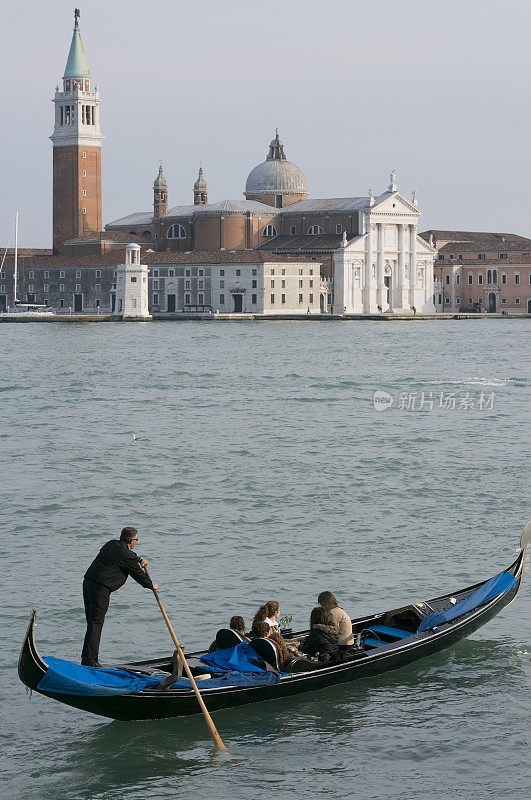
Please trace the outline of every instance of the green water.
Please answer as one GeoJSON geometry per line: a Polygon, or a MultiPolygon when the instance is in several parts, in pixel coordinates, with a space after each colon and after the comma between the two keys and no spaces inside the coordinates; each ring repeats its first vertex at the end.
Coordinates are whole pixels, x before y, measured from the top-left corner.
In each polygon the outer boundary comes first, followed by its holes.
{"type": "MultiPolygon", "coordinates": [[[[16,677],[16,662],[31,606],[38,607],[37,643],[41,654],[78,660],[84,632],[81,586],[83,573],[101,545],[128,523],[140,528],[139,553],[146,556],[175,629],[190,649],[207,644],[232,614],[242,614],[249,623],[260,602],[276,597],[297,628],[304,627],[320,590],[332,589],[344,607],[357,616],[421,600],[484,579],[510,564],[529,513],[529,324],[527,320],[474,320],[470,321],[333,323],[182,323],[1,326],[0,432],[3,541],[1,655],[3,721],[0,732],[4,795],[12,800],[145,800],[180,797],[251,798],[335,797],[395,800],[526,797],[529,780],[530,586],[525,584],[516,602],[472,637],[444,653],[388,675],[289,699],[219,712],[214,721],[237,760],[223,763],[215,757],[202,717],[121,724],[71,709],[36,694],[30,700],[16,677]],[[387,391],[395,399],[391,410],[377,412],[372,401],[375,390],[387,391]],[[444,405],[453,393],[457,408],[439,408],[444,405]]],[[[165,654],[173,649],[152,594],[130,581],[112,599],[102,638],[101,659],[107,662],[165,654]]]]}

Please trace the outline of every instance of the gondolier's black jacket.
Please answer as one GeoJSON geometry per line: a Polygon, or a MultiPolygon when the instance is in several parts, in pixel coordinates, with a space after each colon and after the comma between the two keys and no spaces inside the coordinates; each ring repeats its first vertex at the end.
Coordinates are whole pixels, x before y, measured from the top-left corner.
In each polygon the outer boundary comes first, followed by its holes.
{"type": "Polygon", "coordinates": [[[117,540],[111,540],[104,545],[86,572],[84,578],[91,581],[105,585],[112,592],[123,586],[129,575],[146,588],[153,588],[152,583],[142,568],[140,557],[130,550],[125,542],[117,540]]]}

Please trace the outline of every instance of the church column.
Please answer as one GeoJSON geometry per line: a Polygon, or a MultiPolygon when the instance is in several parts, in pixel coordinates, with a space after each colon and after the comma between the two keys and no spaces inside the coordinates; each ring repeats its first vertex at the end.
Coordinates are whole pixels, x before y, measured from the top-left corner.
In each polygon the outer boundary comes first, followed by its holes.
{"type": "Polygon", "coordinates": [[[365,260],[363,272],[362,289],[363,313],[371,313],[371,295],[372,273],[373,252],[372,227],[370,223],[370,218],[367,221],[367,232],[365,256],[365,260]]]}
{"type": "Polygon", "coordinates": [[[393,304],[395,310],[401,310],[407,307],[407,292],[405,280],[405,233],[403,224],[398,224],[398,260],[397,269],[398,273],[397,278],[397,284],[395,300],[393,304]]]}
{"type": "Polygon", "coordinates": [[[415,300],[416,274],[417,270],[416,257],[417,259],[416,246],[416,226],[412,223],[409,227],[409,237],[410,243],[409,247],[410,253],[409,276],[409,305],[411,306],[416,305],[415,300]]]}
{"type": "Polygon", "coordinates": [[[385,227],[383,223],[378,223],[377,228],[378,235],[377,268],[376,272],[377,294],[377,304],[383,309],[384,309],[386,294],[386,288],[384,284],[385,247],[385,227]]]}

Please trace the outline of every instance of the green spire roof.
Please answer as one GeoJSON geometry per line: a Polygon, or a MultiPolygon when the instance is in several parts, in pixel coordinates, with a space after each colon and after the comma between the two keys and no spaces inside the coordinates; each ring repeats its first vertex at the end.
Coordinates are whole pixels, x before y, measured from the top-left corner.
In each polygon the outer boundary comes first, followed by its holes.
{"type": "Polygon", "coordinates": [[[64,77],[90,77],[90,73],[81,39],[80,32],[76,16],[72,40],[65,70],[64,77]]]}

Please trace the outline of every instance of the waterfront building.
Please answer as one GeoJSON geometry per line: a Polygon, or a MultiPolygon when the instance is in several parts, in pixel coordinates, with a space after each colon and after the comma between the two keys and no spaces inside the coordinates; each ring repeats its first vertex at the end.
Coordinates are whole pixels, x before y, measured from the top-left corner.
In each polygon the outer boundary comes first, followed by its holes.
{"type": "Polygon", "coordinates": [[[421,237],[432,244],[437,251],[434,272],[437,283],[435,294],[437,311],[455,312],[479,311],[491,313],[507,311],[512,314],[531,313],[531,239],[519,235],[504,233],[430,230],[422,233],[421,237]]]}
{"type": "MultiPolygon", "coordinates": [[[[56,87],[53,141],[53,251],[29,254],[20,260],[21,299],[79,312],[101,309],[116,310],[117,274],[125,245],[134,241],[142,246],[142,262],[151,267],[149,309],[156,313],[202,306],[237,313],[247,310],[259,313],[310,313],[317,310],[365,314],[383,312],[409,313],[434,311],[433,272],[434,247],[416,234],[420,212],[415,191],[410,200],[398,191],[394,170],[386,191],[339,198],[310,198],[307,178],[297,165],[288,160],[277,129],[264,161],[251,169],[244,184],[243,199],[209,203],[209,186],[202,166],[190,193],[193,202],[169,208],[168,185],[161,163],[153,183],[153,210],[129,214],[102,227],[100,99],[87,63],[76,10],[73,34],[61,88],[56,87]],[[204,287],[186,302],[186,291],[164,292],[155,289],[156,256],[169,257],[177,270],[180,256],[190,256],[193,263],[188,269],[204,270],[204,287]],[[242,275],[230,272],[230,279],[240,278],[244,293],[217,285],[229,277],[212,271],[212,262],[224,263],[225,253],[242,275]],[[268,273],[267,262],[284,263],[280,275],[268,273]],[[253,264],[262,264],[263,285],[252,285],[260,277],[253,264]]],[[[0,305],[7,306],[13,302],[11,281],[7,278],[0,285],[0,305]]]]}

